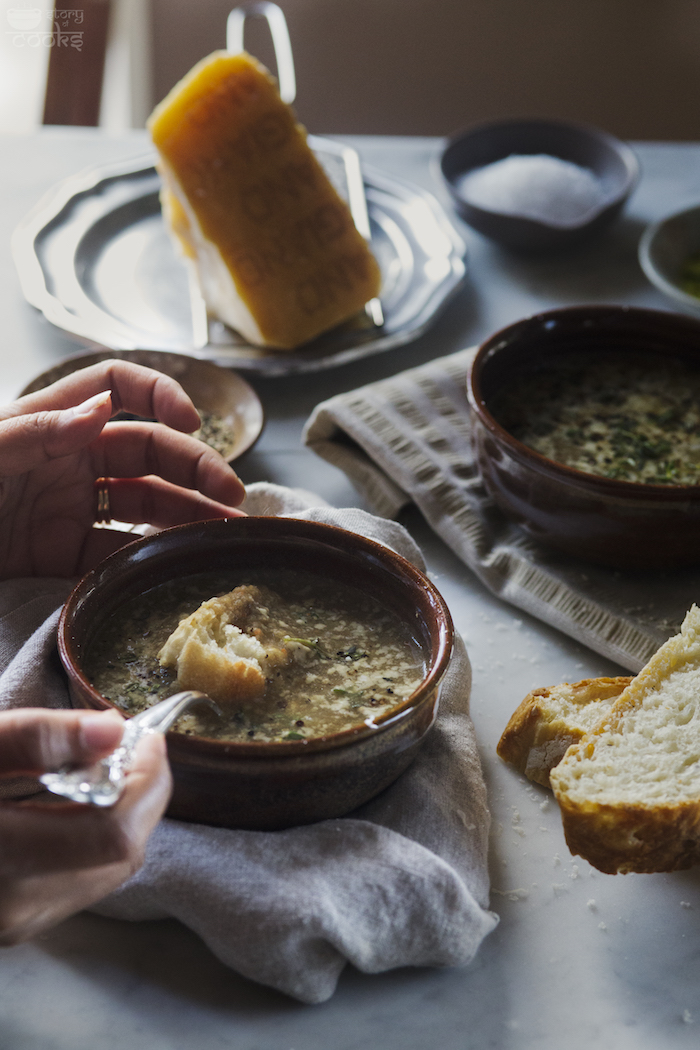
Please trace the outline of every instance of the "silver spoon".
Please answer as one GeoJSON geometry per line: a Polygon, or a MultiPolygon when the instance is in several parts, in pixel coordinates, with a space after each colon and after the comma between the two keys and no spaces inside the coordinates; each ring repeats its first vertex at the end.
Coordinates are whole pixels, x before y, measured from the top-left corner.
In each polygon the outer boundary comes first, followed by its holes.
{"type": "Polygon", "coordinates": [[[133,760],[136,745],[142,737],[156,732],[165,733],[183,712],[196,702],[206,702],[221,716],[221,710],[205,693],[189,689],[167,698],[126,721],[121,743],[113,752],[90,768],[80,768],[66,767],[56,772],[45,773],[38,779],[48,790],[76,802],[105,807],[115,804],[123,791],[126,774],[133,760]]]}

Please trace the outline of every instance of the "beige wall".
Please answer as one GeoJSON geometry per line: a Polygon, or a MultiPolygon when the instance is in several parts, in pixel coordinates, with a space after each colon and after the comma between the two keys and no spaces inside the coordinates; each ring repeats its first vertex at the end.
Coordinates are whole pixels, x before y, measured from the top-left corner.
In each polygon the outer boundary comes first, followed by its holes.
{"type": "MultiPolygon", "coordinates": [[[[627,139],[700,139],[700,0],[277,0],[287,16],[297,70],[298,90],[296,108],[300,118],[313,133],[447,134],[470,123],[511,116],[541,116],[589,121],[627,139]]],[[[154,97],[156,101],[200,58],[225,43],[225,21],[234,0],[152,0],[154,50],[154,97]]],[[[265,62],[270,60],[264,35],[255,23],[246,37],[246,46],[265,62]]]]}

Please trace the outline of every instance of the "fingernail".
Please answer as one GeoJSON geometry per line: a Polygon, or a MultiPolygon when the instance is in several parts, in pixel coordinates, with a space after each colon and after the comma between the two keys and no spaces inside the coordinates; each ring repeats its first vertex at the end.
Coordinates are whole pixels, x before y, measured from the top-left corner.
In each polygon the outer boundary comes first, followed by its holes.
{"type": "Polygon", "coordinates": [[[113,711],[102,713],[91,713],[82,717],[80,725],[81,742],[87,750],[101,750],[116,746],[121,738],[121,733],[123,729],[123,720],[113,711]]]}
{"type": "Polygon", "coordinates": [[[98,408],[106,404],[111,398],[111,390],[107,390],[99,393],[91,397],[80,404],[68,410],[73,417],[80,416],[89,415],[98,408]]]}

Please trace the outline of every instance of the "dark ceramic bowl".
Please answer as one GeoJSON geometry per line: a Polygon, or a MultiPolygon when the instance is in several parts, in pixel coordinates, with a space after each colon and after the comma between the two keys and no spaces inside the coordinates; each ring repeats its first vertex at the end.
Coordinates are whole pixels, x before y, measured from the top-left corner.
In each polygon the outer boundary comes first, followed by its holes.
{"type": "Polygon", "coordinates": [[[627,145],[601,130],[587,126],[544,120],[516,120],[481,126],[462,132],[451,139],[442,155],[441,169],[459,216],[477,231],[509,248],[524,251],[545,251],[569,247],[589,238],[612,222],[621,209],[638,180],[639,166],[635,155],[627,145]],[[489,210],[468,203],[460,191],[460,183],[467,173],[513,155],[547,154],[591,170],[602,183],[606,201],[597,212],[580,225],[565,227],[489,210]]]}
{"type": "Polygon", "coordinates": [[[669,216],[647,227],[640,240],[638,255],[640,264],[649,280],[663,293],[679,305],[696,313],[700,312],[700,298],[685,291],[681,284],[683,268],[690,256],[697,256],[700,252],[700,205],[669,216]]]}
{"type": "Polygon", "coordinates": [[[191,821],[236,828],[276,829],[343,815],[377,794],[394,781],[414,757],[436,717],[440,684],[449,662],[453,636],[449,612],[441,596],[426,577],[398,554],[368,539],[329,525],[286,518],[241,517],[179,526],[129,544],[101,563],[78,583],[63,609],[58,632],[59,653],[68,675],[73,705],[100,709],[113,707],[90,683],[83,670],[85,656],[100,625],[126,600],[170,579],[214,569],[292,568],[352,584],[373,596],[407,623],[423,650],[427,670],[422,684],[407,700],[378,719],[375,728],[363,724],[343,732],[304,741],[265,742],[226,742],[171,732],[166,735],[175,787],[168,815],[191,821]]]}
{"type": "Polygon", "coordinates": [[[617,568],[672,568],[700,563],[700,486],[667,484],[659,485],[612,480],[579,471],[544,457],[521,443],[498,423],[488,408],[498,391],[517,376],[529,374],[568,353],[597,352],[604,346],[630,355],[631,360],[643,353],[685,359],[700,367],[700,322],[681,315],[629,307],[587,306],[551,311],[521,321],[496,333],[480,347],[467,379],[476,457],[485,486],[499,507],[534,539],[576,557],[617,568]]]}

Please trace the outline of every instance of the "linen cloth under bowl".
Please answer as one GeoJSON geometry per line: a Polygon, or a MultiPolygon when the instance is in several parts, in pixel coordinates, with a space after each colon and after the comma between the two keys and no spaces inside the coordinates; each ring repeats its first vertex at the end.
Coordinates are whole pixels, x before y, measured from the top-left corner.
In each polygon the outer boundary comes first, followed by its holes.
{"type": "MultiPolygon", "coordinates": [[[[276,832],[237,831],[163,819],[150,840],[142,870],[92,910],[111,917],[136,921],[175,917],[199,934],[220,960],[244,976],[311,1004],[329,999],[347,962],[370,974],[404,966],[442,966],[468,963],[499,918],[488,910],[487,844],[490,819],[473,726],[469,716],[470,664],[463,643],[457,638],[452,662],[446,674],[437,721],[414,763],[391,787],[347,817],[276,832]]],[[[0,709],[38,705],[56,708],[69,706],[66,684],[54,650],[59,607],[73,586],[70,580],[23,579],[0,584],[0,709]]],[[[421,553],[402,526],[357,510],[335,510],[286,488],[253,484],[244,506],[249,512],[324,521],[368,535],[424,569],[421,553]]],[[[4,797],[21,797],[36,789],[36,782],[19,779],[3,785],[4,797]]]]}
{"type": "Polygon", "coordinates": [[[543,547],[502,514],[484,488],[472,448],[472,419],[466,391],[466,375],[478,348],[469,348],[319,403],[305,427],[305,442],[311,449],[346,473],[374,512],[393,519],[408,505],[414,502],[430,525],[492,593],[636,673],[668,637],[677,632],[686,612],[700,594],[700,567],[670,572],[611,571],[543,547]]]}

